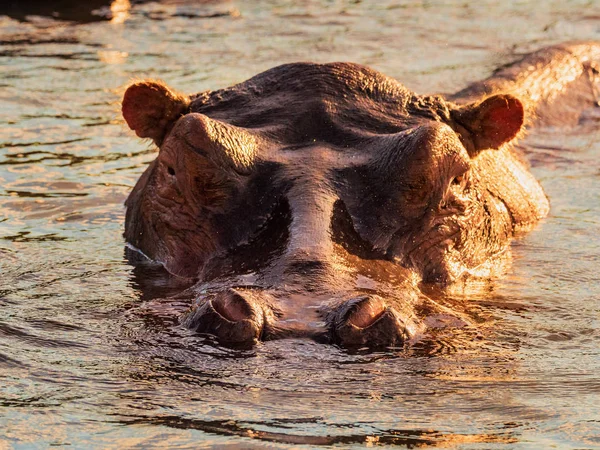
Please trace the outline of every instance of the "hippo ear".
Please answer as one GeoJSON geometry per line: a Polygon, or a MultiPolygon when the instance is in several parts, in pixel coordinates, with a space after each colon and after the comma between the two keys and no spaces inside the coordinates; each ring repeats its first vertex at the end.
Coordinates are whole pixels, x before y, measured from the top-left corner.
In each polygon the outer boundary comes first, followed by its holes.
{"type": "Polygon", "coordinates": [[[470,155],[474,156],[484,149],[497,149],[503,144],[513,139],[521,130],[524,120],[524,107],[519,99],[509,94],[502,94],[489,97],[481,102],[459,107],[451,111],[451,116],[454,121],[458,132],[470,155]]]}
{"type": "Polygon", "coordinates": [[[129,86],[124,95],[122,105],[122,113],[129,127],[136,132],[137,136],[144,138],[152,138],[157,145],[161,144],[164,137],[175,121],[189,108],[190,98],[175,92],[160,82],[149,80],[134,83],[129,86]]]}

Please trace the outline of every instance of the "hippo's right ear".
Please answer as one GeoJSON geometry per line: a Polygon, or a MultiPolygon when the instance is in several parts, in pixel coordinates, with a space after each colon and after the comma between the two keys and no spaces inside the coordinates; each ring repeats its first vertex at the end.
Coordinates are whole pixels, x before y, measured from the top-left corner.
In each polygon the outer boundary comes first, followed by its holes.
{"type": "Polygon", "coordinates": [[[134,130],[137,136],[144,138],[152,138],[157,145],[161,144],[164,137],[175,121],[189,109],[190,97],[175,92],[162,83],[151,80],[132,83],[125,92],[122,103],[122,113],[130,129],[134,130]]]}

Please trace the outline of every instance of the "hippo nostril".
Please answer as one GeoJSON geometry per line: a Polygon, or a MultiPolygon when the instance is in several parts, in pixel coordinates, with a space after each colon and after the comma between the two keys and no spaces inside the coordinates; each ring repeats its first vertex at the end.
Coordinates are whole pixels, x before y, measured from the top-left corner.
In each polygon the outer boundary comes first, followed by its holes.
{"type": "Polygon", "coordinates": [[[248,301],[236,292],[228,291],[211,300],[212,306],[218,314],[219,314],[229,321],[236,322],[246,319],[250,319],[255,313],[253,308],[248,301]]]}
{"type": "Polygon", "coordinates": [[[386,347],[401,344],[409,337],[405,324],[396,310],[387,306],[382,298],[377,296],[366,296],[349,300],[334,312],[332,324],[332,340],[346,347],[386,347]]]}
{"type": "Polygon", "coordinates": [[[202,303],[190,311],[182,320],[183,325],[195,331],[216,336],[222,344],[249,344],[257,341],[263,332],[267,318],[273,314],[268,312],[268,306],[263,305],[264,300],[259,294],[231,289],[211,295],[202,303]]]}
{"type": "Polygon", "coordinates": [[[359,300],[350,310],[346,320],[348,324],[354,325],[359,328],[365,328],[371,325],[379,319],[386,311],[386,305],[380,297],[366,297],[359,300]]]}

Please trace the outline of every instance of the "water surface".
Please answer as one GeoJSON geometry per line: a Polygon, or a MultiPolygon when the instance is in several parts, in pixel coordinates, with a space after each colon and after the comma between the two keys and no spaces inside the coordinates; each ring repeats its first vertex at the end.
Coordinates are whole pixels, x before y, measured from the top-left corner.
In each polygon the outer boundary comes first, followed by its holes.
{"type": "Polygon", "coordinates": [[[600,448],[600,324],[599,319],[600,115],[591,115],[575,129],[545,129],[530,135],[526,142],[530,160],[552,203],[551,216],[512,246],[515,259],[511,272],[484,292],[451,301],[471,317],[473,326],[440,334],[409,348],[386,352],[353,354],[306,340],[272,341],[244,351],[222,348],[177,326],[176,317],[188,302],[165,299],[183,286],[151,263],[135,267],[126,262],[122,237],[125,197],[156,152],[151,146],[133,137],[119,117],[119,98],[130,79],[156,77],[187,93],[228,86],[278,64],[300,60],[325,61],[347,60],[366,64],[396,78],[419,93],[453,92],[530,50],[569,39],[600,39],[600,4],[594,1],[546,1],[543,8],[535,1],[306,1],[157,2],[96,1],[87,9],[73,9],[76,2],[58,1],[55,12],[39,6],[46,3],[25,0],[0,7],[0,376],[0,448],[91,448],[288,447],[335,445],[342,447],[387,445],[474,448],[600,448]]]}

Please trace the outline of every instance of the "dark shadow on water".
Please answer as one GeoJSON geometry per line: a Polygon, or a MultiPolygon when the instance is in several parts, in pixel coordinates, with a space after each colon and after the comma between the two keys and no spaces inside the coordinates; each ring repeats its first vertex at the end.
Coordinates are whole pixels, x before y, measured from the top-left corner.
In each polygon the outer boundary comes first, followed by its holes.
{"type": "Polygon", "coordinates": [[[72,241],[68,237],[62,236],[55,233],[46,234],[42,235],[36,235],[32,236],[30,231],[21,231],[14,235],[0,236],[0,239],[2,239],[14,242],[20,242],[24,243],[35,242],[39,242],[52,241],[56,242],[61,241],[72,241]]]}
{"type": "Polygon", "coordinates": [[[0,336],[17,340],[27,345],[30,345],[35,347],[54,348],[60,349],[65,348],[86,348],[89,346],[82,343],[63,339],[52,339],[48,337],[46,332],[43,336],[36,335],[28,331],[8,325],[0,321],[0,336]]]}
{"type": "Polygon", "coordinates": [[[263,431],[265,427],[274,426],[281,428],[288,428],[279,423],[285,421],[283,425],[291,423],[321,423],[323,427],[327,427],[320,417],[314,418],[287,420],[273,419],[275,423],[251,422],[239,423],[233,420],[225,421],[207,421],[184,418],[176,416],[139,416],[122,419],[118,422],[128,425],[142,425],[165,426],[170,428],[201,431],[222,436],[237,436],[262,441],[301,445],[329,445],[342,446],[357,445],[398,446],[410,448],[466,443],[493,444],[508,444],[518,442],[517,436],[509,432],[505,432],[494,434],[477,434],[473,435],[451,434],[433,430],[407,429],[395,429],[383,430],[369,434],[356,434],[313,436],[309,435],[291,434],[279,432],[263,431]],[[258,431],[247,425],[257,425],[258,431]]]}
{"type": "MultiPolygon", "coordinates": [[[[98,162],[105,163],[121,160],[127,160],[148,154],[156,153],[156,150],[152,148],[130,153],[118,153],[116,152],[93,156],[83,156],[68,152],[38,151],[21,152],[14,154],[4,154],[5,160],[0,161],[0,166],[7,165],[7,166],[37,164],[44,164],[48,161],[65,160],[64,164],[56,164],[60,167],[73,166],[98,162]]],[[[0,149],[7,147],[13,148],[31,146],[52,146],[84,140],[88,138],[69,141],[59,142],[10,144],[12,143],[0,143],[0,149]]]]}
{"type": "Polygon", "coordinates": [[[112,0],[55,0],[51,1],[47,0],[5,0],[0,3],[0,15],[6,15],[14,19],[21,21],[27,21],[29,16],[40,16],[49,17],[60,20],[71,21],[82,23],[86,23],[112,19],[109,13],[112,0]]]}
{"type": "Polygon", "coordinates": [[[24,366],[24,364],[15,359],[1,353],[0,354],[0,368],[9,369],[9,368],[22,367],[24,366]]]}
{"type": "MultiPolygon", "coordinates": [[[[150,3],[151,0],[46,0],[3,0],[0,4],[0,15],[5,15],[22,22],[28,22],[31,16],[41,16],[63,21],[73,22],[82,24],[95,22],[112,20],[120,14],[127,11],[136,4],[150,3]]],[[[195,0],[181,3],[173,14],[162,11],[154,12],[142,12],[148,19],[161,21],[176,17],[180,17],[188,19],[209,19],[225,17],[239,17],[238,9],[212,10],[212,8],[205,9],[206,5],[218,4],[222,2],[213,0],[195,0]]]]}

